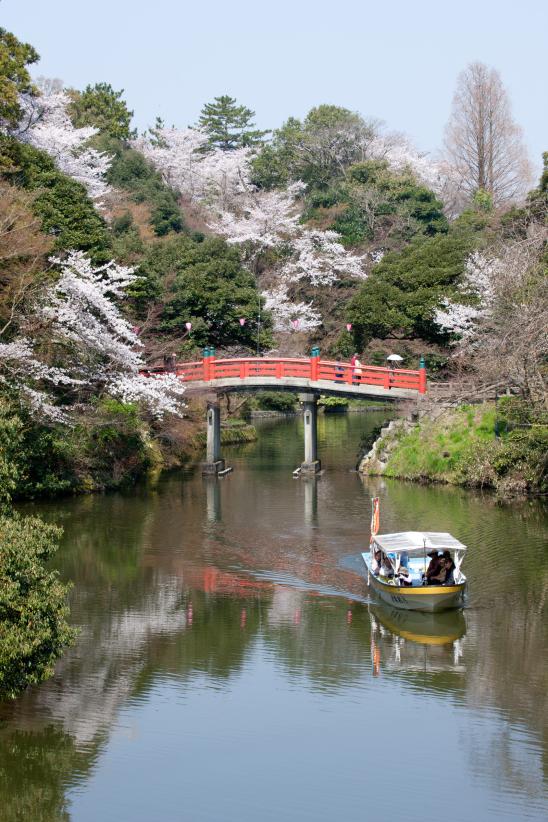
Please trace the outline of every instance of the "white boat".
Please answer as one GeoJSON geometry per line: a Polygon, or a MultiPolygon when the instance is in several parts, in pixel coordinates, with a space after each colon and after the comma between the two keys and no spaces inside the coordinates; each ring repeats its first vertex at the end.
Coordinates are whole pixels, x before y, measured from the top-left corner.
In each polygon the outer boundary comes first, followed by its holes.
{"type": "Polygon", "coordinates": [[[466,578],[461,569],[461,565],[466,547],[449,533],[408,531],[382,535],[372,533],[370,547],[370,551],[361,553],[368,572],[368,584],[382,601],[399,609],[432,612],[436,612],[463,606],[466,578]],[[449,584],[424,584],[430,556],[436,552],[440,554],[448,551],[454,561],[453,581],[449,584]],[[383,558],[387,558],[387,565],[391,566],[393,575],[382,575],[375,560],[375,550],[380,550],[383,558]]]}

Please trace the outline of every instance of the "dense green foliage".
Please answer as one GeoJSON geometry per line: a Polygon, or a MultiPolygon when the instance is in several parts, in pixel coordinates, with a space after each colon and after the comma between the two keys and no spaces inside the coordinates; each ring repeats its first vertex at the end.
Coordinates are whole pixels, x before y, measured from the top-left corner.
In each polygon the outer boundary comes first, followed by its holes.
{"type": "MultiPolygon", "coordinates": [[[[256,342],[259,297],[253,276],[242,266],[238,250],[218,238],[206,239],[200,242],[185,235],[150,247],[138,270],[143,276],[134,293],[141,306],[146,305],[151,296],[156,296],[163,305],[158,330],[161,334],[186,335],[185,322],[192,322],[192,344],[202,346],[208,344],[254,346],[256,342]],[[247,320],[243,328],[239,322],[240,317],[247,320]]],[[[262,319],[261,346],[270,344],[270,317],[266,313],[262,319]]]]}
{"type": "Polygon", "coordinates": [[[184,228],[184,221],[175,193],[163,181],[160,174],[147,162],[143,155],[118,140],[106,138],[99,139],[95,138],[94,145],[112,156],[112,163],[107,175],[107,181],[114,187],[128,192],[135,203],[144,203],[150,210],[150,223],[157,236],[163,236],[171,232],[180,233],[184,228]]]}
{"type": "Polygon", "coordinates": [[[444,339],[434,321],[434,314],[444,296],[449,295],[463,273],[466,259],[478,241],[476,234],[465,221],[449,233],[427,238],[417,236],[402,251],[388,254],[373,269],[372,273],[348,306],[348,316],[353,325],[353,331],[357,346],[361,348],[372,337],[419,337],[426,340],[444,339]]]}
{"type": "Polygon", "coordinates": [[[34,87],[27,66],[39,61],[39,55],[31,45],[21,42],[11,33],[0,27],[0,122],[12,127],[16,126],[21,116],[21,110],[19,102],[19,95],[23,93],[34,93],[34,87]]]}
{"type": "Polygon", "coordinates": [[[305,219],[320,222],[341,235],[343,244],[352,246],[366,242],[382,243],[383,248],[399,247],[419,233],[430,236],[448,231],[448,223],[443,213],[443,205],[430,190],[418,184],[411,172],[397,174],[390,170],[386,162],[366,161],[349,167],[345,180],[322,190],[315,191],[308,198],[309,207],[305,213],[305,219]]]}
{"type": "Polygon", "coordinates": [[[318,405],[324,409],[324,413],[329,413],[346,412],[349,406],[350,400],[344,397],[327,396],[320,398],[318,405]]]}
{"type": "Polygon", "coordinates": [[[61,531],[54,526],[46,524],[36,517],[13,516],[0,515],[0,698],[12,697],[29,685],[40,682],[52,673],[53,664],[66,646],[73,640],[75,633],[67,624],[68,609],[66,604],[67,586],[60,582],[57,572],[47,569],[47,563],[56,550],[61,531]]]}
{"type": "Polygon", "coordinates": [[[117,139],[126,140],[136,136],[136,132],[130,128],[133,111],[129,111],[126,103],[122,98],[123,90],[116,92],[109,83],[97,83],[93,86],[88,85],[83,92],[75,91],[71,92],[72,101],[69,112],[75,127],[92,126],[98,129],[100,133],[117,139]]]}
{"type": "Polygon", "coordinates": [[[280,129],[274,131],[271,143],[263,148],[254,162],[254,180],[259,186],[267,188],[282,187],[295,180],[302,180],[312,189],[325,189],[337,180],[345,177],[348,169],[352,164],[363,160],[363,145],[373,138],[376,132],[374,125],[365,121],[359,114],[337,106],[324,104],[310,110],[303,122],[295,118],[289,118],[280,129]]]}
{"type": "Polygon", "coordinates": [[[41,221],[44,232],[55,237],[55,250],[77,249],[89,252],[96,261],[105,261],[111,258],[109,233],[105,221],[99,214],[88,197],[84,186],[58,171],[53,160],[45,153],[10,137],[0,136],[0,166],[3,170],[3,177],[19,187],[36,193],[33,203],[33,209],[41,221]]]}
{"type": "Polygon", "coordinates": [[[278,392],[274,391],[270,392],[264,391],[256,394],[253,398],[258,409],[270,410],[282,413],[291,413],[295,411],[297,407],[297,396],[289,392],[278,392]]]}
{"type": "Polygon", "coordinates": [[[0,401],[0,509],[8,504],[17,488],[20,475],[17,463],[23,436],[22,432],[23,424],[21,419],[12,411],[7,403],[0,401]]]}
{"type": "Polygon", "coordinates": [[[243,147],[248,147],[258,144],[268,132],[255,129],[253,120],[256,113],[244,106],[237,104],[236,99],[226,95],[215,97],[213,102],[205,104],[202,109],[198,125],[209,135],[209,146],[218,147],[225,151],[243,147]]]}
{"type": "Polygon", "coordinates": [[[133,482],[146,474],[160,459],[157,449],[150,437],[148,425],[140,418],[137,407],[110,399],[97,402],[92,412],[82,416],[81,421],[71,428],[33,421],[24,411],[3,404],[0,408],[0,494],[28,498],[118,488],[133,482]]]}

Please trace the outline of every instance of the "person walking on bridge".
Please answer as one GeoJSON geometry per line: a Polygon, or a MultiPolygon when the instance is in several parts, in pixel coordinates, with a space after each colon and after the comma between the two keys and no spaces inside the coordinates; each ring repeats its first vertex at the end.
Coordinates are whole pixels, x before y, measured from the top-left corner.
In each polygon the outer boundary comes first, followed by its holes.
{"type": "Polygon", "coordinates": [[[361,363],[358,357],[358,353],[356,352],[351,359],[351,363],[353,370],[353,381],[360,384],[361,380],[362,370],[361,363]]]}

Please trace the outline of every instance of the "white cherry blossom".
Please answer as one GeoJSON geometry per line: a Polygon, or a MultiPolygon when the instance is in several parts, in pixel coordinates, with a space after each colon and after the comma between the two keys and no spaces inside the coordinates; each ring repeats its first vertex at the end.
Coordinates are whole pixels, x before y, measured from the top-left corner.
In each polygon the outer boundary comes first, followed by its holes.
{"type": "Polygon", "coordinates": [[[65,260],[51,259],[60,269],[59,278],[43,293],[27,323],[34,326],[25,334],[24,322],[21,338],[0,344],[0,379],[18,390],[34,414],[60,422],[68,421],[70,413],[83,397],[105,394],[117,397],[126,402],[138,402],[157,417],[167,413],[180,414],[184,406],[182,402],[184,387],[173,375],[160,375],[150,379],[140,372],[146,367],[141,353],[142,344],[114,301],[122,299],[128,286],[137,278],[131,269],[111,262],[96,268],[83,252],[72,251],[65,260]],[[55,403],[55,389],[63,386],[63,406],[55,403]]]}
{"type": "Polygon", "coordinates": [[[193,128],[182,129],[165,128],[154,131],[153,135],[142,136],[133,142],[134,148],[142,153],[161,174],[166,183],[185,197],[196,202],[203,202],[217,211],[224,211],[240,195],[245,192],[250,183],[249,178],[249,160],[252,155],[251,149],[243,148],[228,152],[219,149],[207,150],[208,137],[202,130],[193,128]]]}
{"type": "Polygon", "coordinates": [[[291,257],[281,269],[282,278],[290,282],[294,282],[301,279],[306,279],[314,286],[323,286],[330,285],[337,281],[341,275],[363,279],[366,277],[361,258],[348,252],[339,241],[340,235],[333,231],[312,230],[301,228],[300,233],[291,241],[291,257]]]}
{"type": "Polygon", "coordinates": [[[294,330],[294,321],[298,321],[298,331],[310,331],[322,325],[321,313],[313,307],[313,302],[308,303],[302,302],[296,303],[291,301],[288,295],[288,284],[281,283],[269,290],[263,291],[262,295],[265,299],[265,309],[271,312],[275,330],[284,332],[294,330]]]}
{"type": "Polygon", "coordinates": [[[88,146],[88,140],[98,132],[94,127],[74,128],[66,109],[70,101],[65,92],[45,87],[43,93],[37,97],[23,95],[20,99],[23,115],[17,133],[18,139],[44,151],[53,158],[59,170],[86,186],[90,198],[98,202],[108,194],[110,190],[105,180],[105,175],[111,165],[111,157],[88,146]]]}

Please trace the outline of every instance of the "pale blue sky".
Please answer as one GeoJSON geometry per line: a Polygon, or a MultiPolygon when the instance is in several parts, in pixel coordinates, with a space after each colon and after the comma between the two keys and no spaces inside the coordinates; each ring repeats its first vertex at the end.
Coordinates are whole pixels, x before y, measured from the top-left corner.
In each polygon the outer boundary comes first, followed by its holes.
{"type": "Polygon", "coordinates": [[[151,124],[158,113],[169,124],[182,126],[194,123],[204,102],[227,92],[255,110],[260,127],[276,127],[290,115],[301,117],[313,106],[323,102],[335,103],[381,119],[391,128],[407,132],[423,150],[435,151],[441,144],[457,75],[470,61],[478,59],[498,69],[511,97],[515,118],[523,128],[532,159],[539,168],[541,151],[548,150],[548,99],[546,81],[548,74],[548,3],[544,0],[459,0],[451,3],[438,0],[376,0],[278,0],[268,3],[246,0],[208,0],[202,3],[175,0],[1,0],[0,24],[37,48],[42,58],[34,73],[59,78],[78,89],[97,81],[108,81],[117,89],[123,88],[139,129],[151,124]]]}

